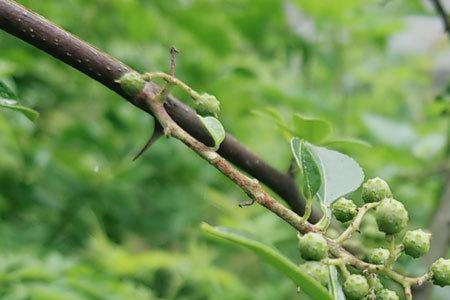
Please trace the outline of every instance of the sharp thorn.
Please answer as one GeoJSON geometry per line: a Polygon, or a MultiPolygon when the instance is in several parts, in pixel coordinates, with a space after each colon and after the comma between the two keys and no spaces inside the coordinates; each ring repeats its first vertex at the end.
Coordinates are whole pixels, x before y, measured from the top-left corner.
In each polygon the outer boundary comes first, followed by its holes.
{"type": "Polygon", "coordinates": [[[136,161],[145,151],[149,149],[149,148],[153,143],[157,141],[157,139],[163,135],[163,130],[160,124],[158,123],[156,123],[155,128],[151,136],[146,143],[133,158],[132,161],[136,161]]]}

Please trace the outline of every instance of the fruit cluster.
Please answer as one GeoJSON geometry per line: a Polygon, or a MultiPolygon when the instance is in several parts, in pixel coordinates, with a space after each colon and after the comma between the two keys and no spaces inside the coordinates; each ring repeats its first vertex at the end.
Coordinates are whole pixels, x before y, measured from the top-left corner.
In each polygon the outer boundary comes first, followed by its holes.
{"type": "MultiPolygon", "coordinates": [[[[307,261],[301,267],[308,274],[324,286],[329,286],[329,265],[338,266],[341,273],[343,291],[347,299],[384,299],[394,300],[400,298],[395,292],[384,288],[377,276],[382,276],[398,282],[405,288],[405,295],[407,299],[411,299],[410,285],[420,284],[430,279],[435,285],[444,286],[450,285],[450,260],[441,258],[434,262],[429,271],[421,277],[414,278],[401,275],[393,269],[393,265],[397,258],[403,253],[413,258],[419,258],[430,250],[431,234],[420,229],[405,231],[408,223],[408,213],[403,204],[395,199],[388,184],[380,178],[369,179],[363,184],[361,198],[366,204],[359,208],[352,200],[341,198],[333,203],[332,212],[335,218],[342,223],[348,224],[347,228],[341,236],[333,240],[322,231],[309,232],[299,237],[299,247],[302,258],[307,261]],[[347,268],[353,261],[332,254],[331,248],[337,244],[342,244],[354,233],[358,231],[363,218],[369,209],[374,209],[374,213],[378,230],[384,234],[388,244],[387,248],[373,248],[368,255],[362,272],[351,274],[347,268]]],[[[352,271],[359,268],[351,268],[352,271]]]]}

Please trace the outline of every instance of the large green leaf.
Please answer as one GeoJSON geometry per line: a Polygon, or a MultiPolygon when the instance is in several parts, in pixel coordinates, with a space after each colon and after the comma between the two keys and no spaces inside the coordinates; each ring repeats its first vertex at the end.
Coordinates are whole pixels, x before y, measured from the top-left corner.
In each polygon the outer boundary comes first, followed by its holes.
{"type": "Polygon", "coordinates": [[[229,228],[217,227],[210,226],[209,224],[204,223],[201,225],[202,231],[213,237],[239,245],[249,249],[260,257],[266,262],[288,277],[306,293],[311,299],[324,300],[332,300],[333,298],[321,284],[305,273],[297,266],[287,258],[274,249],[266,245],[237,233],[229,228]]]}
{"type": "Polygon", "coordinates": [[[319,192],[319,200],[328,208],[327,211],[328,215],[330,212],[329,208],[332,203],[340,197],[355,190],[360,186],[364,179],[364,175],[363,171],[357,162],[350,157],[339,152],[322,147],[309,144],[309,147],[319,163],[321,171],[323,183],[319,192]]]}
{"type": "Polygon", "coordinates": [[[220,121],[215,118],[210,116],[204,117],[198,115],[199,118],[202,122],[214,140],[215,144],[214,149],[218,149],[225,137],[225,131],[220,121]]]}
{"type": "Polygon", "coordinates": [[[301,171],[302,191],[303,195],[308,199],[312,199],[316,195],[320,188],[322,183],[322,178],[319,167],[308,145],[305,141],[298,138],[293,138],[291,141],[291,149],[298,165],[301,171]]]}
{"type": "Polygon", "coordinates": [[[317,144],[321,143],[328,138],[332,131],[332,127],[330,123],[322,119],[312,117],[308,117],[298,114],[294,114],[292,118],[292,130],[293,135],[312,143],[317,144]]]}
{"type": "Polygon", "coordinates": [[[28,118],[29,120],[34,121],[38,118],[39,114],[38,112],[32,109],[26,107],[19,104],[17,100],[17,96],[14,91],[11,90],[4,82],[0,80],[0,107],[15,110],[20,112],[28,118]]]}

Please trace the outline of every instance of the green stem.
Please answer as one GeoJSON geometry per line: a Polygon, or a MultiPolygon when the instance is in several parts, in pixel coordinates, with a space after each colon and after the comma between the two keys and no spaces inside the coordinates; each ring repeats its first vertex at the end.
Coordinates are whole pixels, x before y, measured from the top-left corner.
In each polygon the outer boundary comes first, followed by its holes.
{"type": "Polygon", "coordinates": [[[307,200],[306,198],[305,208],[305,212],[303,216],[304,221],[305,220],[308,220],[311,214],[312,208],[313,199],[312,198],[308,198],[307,200]]]}
{"type": "Polygon", "coordinates": [[[359,209],[358,213],[351,224],[349,226],[339,237],[334,240],[335,243],[340,244],[341,244],[351,237],[359,228],[365,214],[371,209],[379,205],[379,201],[374,203],[368,203],[363,206],[359,209]]]}
{"type": "Polygon", "coordinates": [[[199,99],[201,97],[199,93],[198,93],[182,81],[175,77],[163,72],[155,72],[151,73],[146,73],[142,74],[142,78],[146,81],[151,81],[155,79],[156,78],[160,78],[164,79],[167,83],[171,82],[170,83],[179,87],[188,94],[195,100],[199,99]]]}

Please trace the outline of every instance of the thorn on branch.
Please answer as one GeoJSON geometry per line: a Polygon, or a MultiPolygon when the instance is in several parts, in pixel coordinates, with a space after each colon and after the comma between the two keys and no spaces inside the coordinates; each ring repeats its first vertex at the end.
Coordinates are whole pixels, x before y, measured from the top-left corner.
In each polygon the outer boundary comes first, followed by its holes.
{"type": "Polygon", "coordinates": [[[146,143],[133,158],[132,161],[136,161],[140,156],[148,150],[150,146],[154,144],[158,139],[158,138],[162,136],[163,132],[163,130],[160,124],[156,122],[154,130],[151,136],[146,143]]]}

